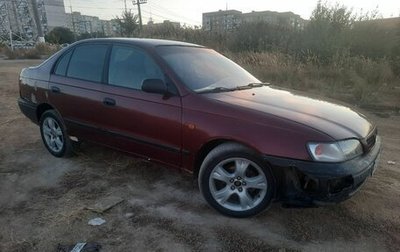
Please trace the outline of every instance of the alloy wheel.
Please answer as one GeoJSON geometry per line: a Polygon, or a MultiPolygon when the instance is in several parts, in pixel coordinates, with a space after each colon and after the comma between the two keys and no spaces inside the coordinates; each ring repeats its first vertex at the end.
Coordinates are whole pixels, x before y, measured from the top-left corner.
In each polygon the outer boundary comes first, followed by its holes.
{"type": "Polygon", "coordinates": [[[225,160],[224,160],[214,167],[209,178],[209,186],[212,197],[224,208],[234,211],[244,211],[252,209],[259,205],[266,195],[268,187],[268,183],[264,173],[259,165],[245,158],[230,158],[225,160]]]}
{"type": "Polygon", "coordinates": [[[46,117],[43,122],[42,130],[46,145],[54,152],[57,153],[61,152],[64,145],[64,139],[62,130],[60,126],[57,122],[56,120],[51,117],[46,117]]]}

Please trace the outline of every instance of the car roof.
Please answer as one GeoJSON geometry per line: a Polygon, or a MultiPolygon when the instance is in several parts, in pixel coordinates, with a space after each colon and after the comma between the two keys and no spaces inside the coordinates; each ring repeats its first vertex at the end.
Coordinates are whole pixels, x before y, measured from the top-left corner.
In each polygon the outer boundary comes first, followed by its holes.
{"type": "Polygon", "coordinates": [[[148,47],[167,46],[182,46],[199,47],[203,47],[203,46],[191,43],[184,42],[171,40],[156,39],[142,38],[93,38],[91,39],[87,39],[79,41],[78,43],[97,42],[110,42],[117,43],[115,42],[127,43],[144,47],[148,47]]]}

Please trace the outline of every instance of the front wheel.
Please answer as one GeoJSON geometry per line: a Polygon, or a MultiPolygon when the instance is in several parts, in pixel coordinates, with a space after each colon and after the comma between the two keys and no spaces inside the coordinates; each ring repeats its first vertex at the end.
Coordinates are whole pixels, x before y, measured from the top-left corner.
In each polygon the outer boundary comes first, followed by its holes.
{"type": "Polygon", "coordinates": [[[200,189],[204,197],[210,205],[223,214],[234,217],[247,217],[258,214],[265,209],[271,203],[275,187],[274,179],[270,170],[254,151],[242,145],[235,143],[226,143],[216,147],[210,152],[205,159],[200,169],[198,181],[200,189]]]}
{"type": "Polygon", "coordinates": [[[41,136],[44,144],[47,149],[53,156],[60,157],[68,157],[72,155],[72,145],[68,135],[67,135],[65,127],[62,122],[58,114],[55,110],[46,110],[42,115],[40,119],[40,126],[41,136]]]}

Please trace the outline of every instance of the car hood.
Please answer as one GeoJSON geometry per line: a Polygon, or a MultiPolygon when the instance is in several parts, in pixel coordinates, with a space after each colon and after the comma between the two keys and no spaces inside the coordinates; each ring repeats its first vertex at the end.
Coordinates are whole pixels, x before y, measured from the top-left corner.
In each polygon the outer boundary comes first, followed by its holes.
{"type": "Polygon", "coordinates": [[[264,86],[262,87],[228,92],[212,93],[206,94],[207,97],[226,103],[265,113],[287,119],[311,127],[328,135],[337,140],[351,138],[365,138],[374,126],[367,120],[365,116],[345,106],[333,103],[322,99],[309,97],[302,92],[277,88],[272,86],[264,86]]]}

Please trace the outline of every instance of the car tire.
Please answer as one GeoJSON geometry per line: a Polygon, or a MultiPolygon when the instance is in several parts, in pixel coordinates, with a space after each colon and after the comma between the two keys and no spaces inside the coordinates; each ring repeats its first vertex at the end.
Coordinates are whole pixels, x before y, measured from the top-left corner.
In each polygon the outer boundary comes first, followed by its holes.
{"type": "Polygon", "coordinates": [[[44,144],[47,149],[53,156],[58,157],[70,157],[73,153],[73,149],[71,141],[67,133],[66,134],[66,129],[61,118],[58,113],[54,110],[46,110],[42,115],[39,122],[41,135],[44,144]]]}
{"type": "Polygon", "coordinates": [[[275,187],[275,181],[270,168],[260,157],[256,152],[238,143],[224,143],[213,149],[205,158],[200,168],[198,182],[201,193],[208,203],[214,208],[221,213],[228,216],[240,218],[249,217],[258,214],[266,209],[270,204],[273,198],[275,187]]]}

